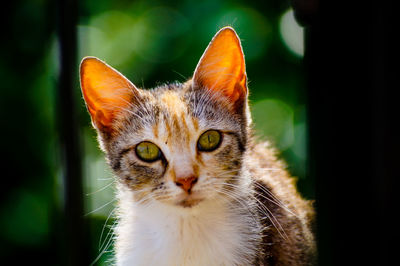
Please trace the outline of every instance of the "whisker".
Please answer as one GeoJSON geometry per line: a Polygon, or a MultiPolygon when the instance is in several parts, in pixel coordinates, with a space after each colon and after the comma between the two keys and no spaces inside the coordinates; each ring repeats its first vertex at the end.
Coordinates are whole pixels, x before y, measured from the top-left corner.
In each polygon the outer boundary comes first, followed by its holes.
{"type": "MultiPolygon", "coordinates": [[[[101,243],[102,241],[102,237],[105,229],[107,225],[108,221],[116,209],[115,207],[112,211],[111,210],[104,224],[100,235],[99,242],[99,248],[98,246],[99,251],[100,251],[104,243],[105,242],[101,243]]],[[[107,237],[106,235],[106,237],[105,240],[107,237]]]]}
{"type": "MultiPolygon", "coordinates": [[[[255,194],[273,203],[279,207],[280,207],[294,216],[298,218],[299,218],[297,214],[295,213],[271,192],[267,189],[256,182],[252,182],[252,184],[261,190],[269,196],[272,198],[270,198],[256,191],[254,191],[255,194]]],[[[231,183],[222,182],[218,183],[213,182],[213,184],[222,185],[227,185],[234,188],[241,189],[241,187],[231,183]]],[[[231,178],[236,176],[229,176],[225,174],[224,176],[227,178],[231,178]]],[[[221,175],[215,176],[217,178],[222,176],[222,173],[221,175]]],[[[204,183],[207,184],[208,186],[208,183],[204,183]]]]}
{"type": "Polygon", "coordinates": [[[175,70],[172,70],[173,72],[177,74],[185,80],[187,80],[189,79],[182,74],[175,70]]]}
{"type": "Polygon", "coordinates": [[[111,225],[107,234],[99,250],[102,250],[103,253],[103,251],[108,249],[108,247],[107,247],[110,240],[115,234],[115,229],[117,222],[117,220],[115,220],[112,225],[111,225]],[[107,248],[102,248],[105,247],[107,248]]]}
{"type": "MultiPolygon", "coordinates": [[[[257,207],[267,216],[273,225],[277,230],[280,235],[285,239],[287,239],[287,235],[285,231],[282,226],[278,220],[268,207],[263,204],[258,198],[251,194],[249,194],[249,196],[259,203],[258,204],[257,207]]],[[[239,186],[232,184],[224,182],[225,183],[219,183],[219,184],[232,187],[233,188],[240,188],[239,186]]],[[[233,194],[231,193],[236,193],[234,192],[229,190],[228,189],[229,193],[226,193],[224,194],[229,196],[233,194]]],[[[216,190],[219,192],[221,192],[221,190],[216,190]]]]}
{"type": "Polygon", "coordinates": [[[116,201],[118,200],[116,199],[114,199],[101,206],[95,209],[84,215],[85,217],[96,212],[101,209],[107,206],[116,201]]]}
{"type": "Polygon", "coordinates": [[[109,187],[113,184],[115,183],[115,179],[114,181],[101,188],[96,191],[92,192],[86,194],[86,196],[90,196],[97,193],[102,191],[109,187]]]}
{"type": "MultiPolygon", "coordinates": [[[[116,220],[113,224],[112,228],[110,230],[108,235],[107,236],[111,233],[109,240],[108,239],[107,243],[104,248],[95,259],[90,265],[91,266],[95,264],[105,253],[107,253],[108,248],[110,247],[114,239],[115,234],[114,231],[114,226],[116,222],[116,220]]],[[[107,240],[107,237],[106,238],[107,240]]]]}
{"type": "MultiPolygon", "coordinates": [[[[251,209],[249,204],[247,203],[249,202],[244,202],[244,200],[241,200],[240,197],[234,196],[236,195],[229,193],[232,191],[224,190],[223,188],[219,190],[218,189],[218,193],[225,195],[234,200],[240,204],[244,210],[248,210],[251,209]],[[248,204],[245,204],[246,203],[248,204]]],[[[250,214],[252,218],[257,225],[258,221],[258,220],[253,213],[250,212],[250,214]]]]}
{"type": "Polygon", "coordinates": [[[296,214],[279,199],[270,191],[266,188],[259,184],[255,182],[253,182],[253,185],[260,189],[265,193],[272,197],[272,199],[269,198],[256,191],[257,195],[258,195],[274,203],[278,206],[281,207],[288,212],[298,218],[299,218],[297,214],[296,214]]]}
{"type": "Polygon", "coordinates": [[[269,213],[268,217],[270,217],[270,220],[273,225],[277,230],[280,235],[285,239],[288,239],[288,237],[285,231],[282,226],[278,220],[274,215],[269,209],[268,207],[264,205],[260,200],[255,197],[253,198],[259,203],[258,207],[259,206],[269,213]],[[279,227],[279,228],[276,226],[275,222],[277,223],[277,224],[279,227]],[[274,223],[274,219],[275,221],[274,223]]]}
{"type": "Polygon", "coordinates": [[[111,178],[99,178],[96,180],[101,181],[107,181],[112,179],[116,179],[113,177],[109,177],[111,178]]]}

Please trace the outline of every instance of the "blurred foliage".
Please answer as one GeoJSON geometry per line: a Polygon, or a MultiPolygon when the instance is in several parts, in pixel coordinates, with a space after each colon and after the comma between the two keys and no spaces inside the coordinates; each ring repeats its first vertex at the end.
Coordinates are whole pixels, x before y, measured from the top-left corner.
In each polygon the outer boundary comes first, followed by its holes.
{"type": "MultiPolygon", "coordinates": [[[[289,1],[274,0],[264,1],[222,1],[216,0],[196,1],[182,0],[168,1],[87,0],[80,2],[78,30],[78,64],[83,56],[91,55],[101,58],[124,74],[139,87],[150,88],[169,81],[184,81],[191,76],[200,57],[214,34],[220,27],[229,25],[235,28],[241,39],[246,58],[251,107],[258,139],[268,139],[278,147],[291,172],[299,178],[299,188],[307,198],[314,198],[313,183],[307,178],[306,163],[307,128],[303,73],[301,62],[303,49],[301,28],[297,25],[290,10],[289,1]]],[[[2,45],[2,59],[0,63],[0,77],[2,81],[0,104],[2,120],[2,146],[7,154],[4,178],[7,185],[1,196],[1,209],[0,230],[2,262],[8,263],[22,253],[31,258],[46,258],[43,264],[58,264],[64,255],[59,232],[62,228],[62,196],[63,188],[58,140],[55,96],[57,92],[58,56],[58,42],[55,25],[56,15],[54,3],[48,0],[33,0],[8,3],[7,9],[12,16],[2,17],[2,24],[10,31],[2,45]]],[[[110,243],[111,234],[108,228],[114,223],[111,217],[114,206],[113,177],[105,162],[96,142],[96,137],[79,90],[77,77],[76,84],[77,98],[84,156],[84,176],[86,211],[92,229],[93,259],[110,243]]],[[[99,259],[98,264],[105,263],[110,256],[104,255],[99,259]]]]}

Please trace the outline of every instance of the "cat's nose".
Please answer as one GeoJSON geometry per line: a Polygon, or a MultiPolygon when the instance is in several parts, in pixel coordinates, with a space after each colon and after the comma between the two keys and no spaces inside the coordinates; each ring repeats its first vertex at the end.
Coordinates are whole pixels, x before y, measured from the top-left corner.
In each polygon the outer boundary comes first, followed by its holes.
{"type": "Polygon", "coordinates": [[[190,194],[193,186],[197,183],[198,177],[194,176],[188,176],[190,177],[180,178],[176,179],[175,184],[180,187],[186,192],[189,194],[190,194]]]}

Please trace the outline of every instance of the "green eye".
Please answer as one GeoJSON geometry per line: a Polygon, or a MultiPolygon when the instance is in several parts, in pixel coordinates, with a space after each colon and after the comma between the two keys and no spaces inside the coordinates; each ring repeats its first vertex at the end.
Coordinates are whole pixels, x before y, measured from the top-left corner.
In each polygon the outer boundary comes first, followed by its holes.
{"type": "Polygon", "coordinates": [[[222,139],[221,134],[219,131],[213,130],[209,130],[205,132],[199,137],[197,145],[199,150],[202,151],[210,151],[214,150],[219,147],[220,144],[222,139]]]}
{"type": "Polygon", "coordinates": [[[161,156],[161,152],[159,148],[154,144],[150,142],[145,141],[140,143],[136,146],[136,153],[139,158],[144,161],[148,162],[152,162],[158,160],[161,156]]]}

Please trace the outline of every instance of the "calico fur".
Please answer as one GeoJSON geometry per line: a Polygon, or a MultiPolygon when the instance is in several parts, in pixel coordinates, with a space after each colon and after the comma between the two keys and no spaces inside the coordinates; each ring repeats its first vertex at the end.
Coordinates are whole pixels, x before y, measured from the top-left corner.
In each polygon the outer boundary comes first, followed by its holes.
{"type": "MultiPolygon", "coordinates": [[[[296,189],[294,179],[289,175],[283,162],[278,159],[275,150],[266,142],[257,144],[251,131],[252,123],[247,98],[247,89],[245,73],[243,67],[229,71],[237,74],[237,81],[223,80],[222,84],[215,76],[207,77],[207,71],[200,66],[201,76],[196,69],[194,78],[183,84],[177,83],[168,84],[149,90],[138,89],[124,80],[123,84],[128,84],[124,94],[124,100],[119,103],[113,98],[111,106],[99,110],[89,107],[94,125],[98,131],[99,143],[118,180],[118,224],[115,230],[115,252],[117,265],[309,265],[314,262],[315,248],[312,226],[314,214],[311,202],[302,199],[296,189]],[[210,152],[202,152],[197,149],[197,141],[200,135],[209,129],[221,131],[222,141],[218,148],[210,152]],[[162,158],[153,162],[145,162],[139,159],[135,151],[136,145],[143,141],[149,141],[157,145],[162,152],[162,158]],[[198,179],[189,194],[176,185],[176,179],[183,176],[194,176],[198,179]],[[218,90],[226,85],[228,89],[218,90]]],[[[229,42],[233,45],[232,49],[241,48],[231,29],[226,29],[229,42]]],[[[85,77],[81,77],[83,90],[88,106],[94,98],[85,89],[85,77]]],[[[216,57],[205,54],[200,61],[211,60],[216,57]]],[[[108,68],[95,62],[97,68],[108,68]]],[[[233,62],[240,60],[235,53],[233,62]]],[[[226,71],[218,66],[217,71],[226,71]]]]}
{"type": "MultiPolygon", "coordinates": [[[[310,203],[301,199],[295,188],[294,179],[289,176],[282,162],[277,159],[272,148],[266,143],[255,144],[251,137],[251,125],[241,128],[241,124],[246,123],[246,119],[229,115],[222,102],[215,97],[208,99],[194,88],[192,82],[184,84],[167,85],[146,92],[143,100],[144,106],[138,106],[132,109],[133,113],[119,122],[120,134],[111,138],[107,137],[99,141],[106,144],[107,158],[120,180],[118,197],[119,203],[119,222],[116,232],[116,251],[118,265],[308,265],[314,252],[313,239],[310,229],[313,213],[310,203]],[[235,199],[216,196],[190,210],[184,208],[166,205],[150,199],[146,201],[147,193],[156,193],[156,191],[138,193],[148,182],[153,187],[159,187],[161,192],[166,189],[163,184],[163,179],[168,167],[168,162],[160,161],[157,167],[140,166],[130,157],[134,156],[130,148],[138,139],[156,139],[160,136],[163,143],[171,147],[178,147],[182,142],[187,143],[197,128],[198,132],[210,128],[224,129],[230,132],[230,143],[214,154],[218,162],[224,162],[222,168],[233,173],[227,181],[227,191],[234,187],[235,199]]],[[[193,152],[199,167],[205,167],[197,153],[193,152]]],[[[177,161],[185,161],[178,157],[177,161]]]]}

